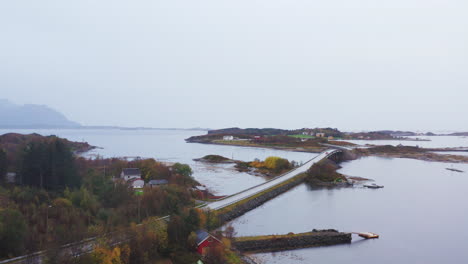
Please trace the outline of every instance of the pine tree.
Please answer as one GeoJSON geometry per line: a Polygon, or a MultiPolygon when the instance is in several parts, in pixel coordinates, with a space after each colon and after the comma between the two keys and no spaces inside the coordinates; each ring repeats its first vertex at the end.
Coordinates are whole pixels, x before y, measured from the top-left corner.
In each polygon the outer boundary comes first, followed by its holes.
{"type": "Polygon", "coordinates": [[[6,179],[5,178],[7,171],[8,164],[6,152],[2,149],[0,149],[0,182],[2,182],[6,179]]]}

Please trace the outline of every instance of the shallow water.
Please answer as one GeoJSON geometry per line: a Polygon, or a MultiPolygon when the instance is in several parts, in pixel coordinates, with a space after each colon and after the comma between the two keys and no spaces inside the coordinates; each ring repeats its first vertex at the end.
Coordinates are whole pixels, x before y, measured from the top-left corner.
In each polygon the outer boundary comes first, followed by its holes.
{"type": "Polygon", "coordinates": [[[468,137],[450,136],[416,136],[407,138],[416,139],[416,138],[428,140],[430,141],[422,141],[400,140],[344,140],[349,142],[361,145],[371,144],[372,145],[391,145],[396,146],[400,144],[408,146],[417,146],[427,148],[444,148],[448,147],[452,148],[463,147],[468,147],[468,137]]]}
{"type": "Polygon", "coordinates": [[[445,155],[453,155],[464,156],[468,156],[468,152],[457,151],[453,151],[449,152],[444,151],[442,152],[433,152],[435,153],[445,155]]]}

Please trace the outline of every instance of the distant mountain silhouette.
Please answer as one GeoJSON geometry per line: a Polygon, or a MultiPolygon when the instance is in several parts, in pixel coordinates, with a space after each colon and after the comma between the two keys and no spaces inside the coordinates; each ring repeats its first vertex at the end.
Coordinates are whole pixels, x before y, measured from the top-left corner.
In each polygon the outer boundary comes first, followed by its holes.
{"type": "Polygon", "coordinates": [[[5,99],[0,99],[0,127],[3,128],[65,128],[80,127],[80,124],[69,120],[62,114],[44,105],[37,105],[31,104],[21,105],[17,105],[5,99]]]}

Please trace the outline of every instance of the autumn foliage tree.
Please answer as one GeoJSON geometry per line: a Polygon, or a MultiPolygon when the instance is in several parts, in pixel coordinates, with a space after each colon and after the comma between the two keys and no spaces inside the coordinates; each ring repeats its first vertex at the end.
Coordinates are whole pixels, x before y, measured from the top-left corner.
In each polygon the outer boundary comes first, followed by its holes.
{"type": "Polygon", "coordinates": [[[117,246],[118,247],[111,248],[104,246],[101,245],[96,247],[92,253],[91,252],[92,263],[107,264],[127,264],[129,263],[129,259],[130,251],[129,247],[125,245],[121,247],[117,246]]]}
{"type": "Polygon", "coordinates": [[[271,169],[277,171],[281,171],[286,169],[290,169],[291,166],[288,160],[278,157],[272,156],[266,158],[264,163],[266,168],[271,169]]]}
{"type": "Polygon", "coordinates": [[[208,248],[207,247],[207,252],[203,259],[205,264],[222,264],[226,263],[226,256],[225,252],[224,245],[220,243],[215,243],[214,245],[208,248]]]}

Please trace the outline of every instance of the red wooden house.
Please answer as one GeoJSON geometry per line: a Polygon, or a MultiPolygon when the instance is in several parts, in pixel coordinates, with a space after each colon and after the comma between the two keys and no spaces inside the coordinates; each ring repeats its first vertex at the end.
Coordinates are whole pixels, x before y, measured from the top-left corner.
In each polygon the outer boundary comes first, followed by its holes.
{"type": "Polygon", "coordinates": [[[200,230],[196,232],[197,238],[197,252],[202,255],[206,255],[206,249],[216,245],[222,244],[222,242],[214,236],[203,230],[200,230]]]}

